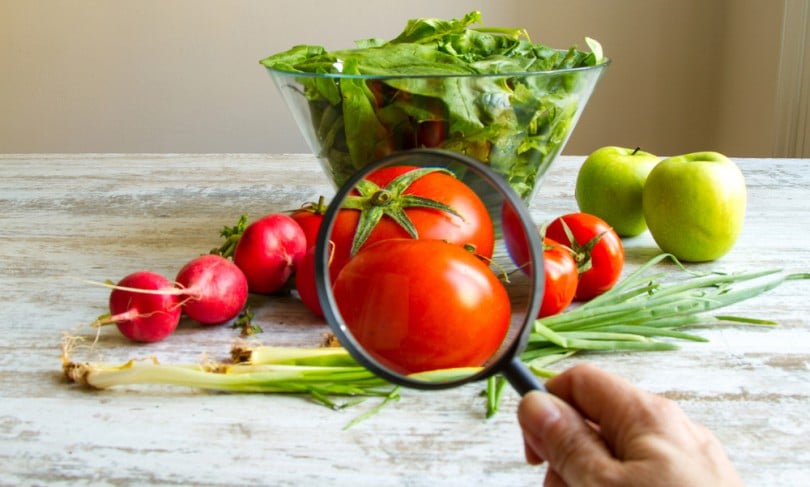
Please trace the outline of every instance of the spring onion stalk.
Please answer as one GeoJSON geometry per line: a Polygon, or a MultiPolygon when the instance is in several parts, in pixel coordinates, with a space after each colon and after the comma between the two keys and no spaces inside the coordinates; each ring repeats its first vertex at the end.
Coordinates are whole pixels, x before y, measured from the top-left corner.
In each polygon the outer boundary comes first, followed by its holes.
{"type": "MultiPolygon", "coordinates": [[[[75,340],[66,338],[63,350],[63,371],[69,381],[94,388],[103,389],[121,385],[152,384],[170,385],[232,392],[306,394],[330,408],[338,409],[354,403],[338,403],[330,398],[336,396],[382,396],[387,402],[398,397],[398,390],[352,360],[345,350],[336,348],[260,348],[259,356],[264,363],[245,361],[233,363],[207,362],[196,364],[162,364],[153,358],[139,360],[133,359],[121,364],[96,362],[78,362],[70,359],[69,354],[75,340]]],[[[254,351],[241,347],[241,353],[251,355],[254,351]]]]}
{"type": "MultiPolygon", "coordinates": [[[[684,329],[733,324],[774,325],[772,321],[729,315],[712,315],[708,312],[760,295],[789,280],[810,279],[809,273],[786,274],[778,270],[731,273],[712,272],[699,274],[687,270],[671,255],[663,254],[652,259],[619,282],[613,289],[594,299],[560,314],[536,320],[532,325],[527,346],[520,358],[539,377],[551,377],[556,373],[549,367],[576,354],[597,351],[658,351],[678,349],[677,341],[708,341],[703,337],[690,333],[684,329]],[[685,273],[681,277],[651,269],[665,259],[670,259],[685,273]]],[[[331,408],[342,408],[372,396],[383,397],[382,402],[352,422],[347,427],[373,414],[390,402],[399,398],[399,388],[378,377],[361,365],[342,347],[299,348],[237,345],[232,349],[230,362],[204,362],[196,364],[161,364],[155,359],[130,360],[124,363],[78,362],[68,357],[77,340],[68,336],[63,343],[63,371],[69,381],[100,389],[123,385],[158,384],[236,392],[304,394],[331,408]],[[335,396],[355,397],[351,402],[335,402],[335,396]]],[[[487,379],[485,394],[488,418],[497,412],[506,382],[502,376],[487,379]]],[[[449,369],[418,374],[418,380],[445,381],[468,375],[478,369],[449,369]]]]}
{"type": "MultiPolygon", "coordinates": [[[[75,339],[69,338],[64,342],[63,357],[63,372],[70,382],[100,389],[129,385],[160,384],[241,393],[268,393],[307,394],[320,403],[335,410],[357,404],[358,400],[337,403],[332,396],[352,396],[362,398],[375,396],[384,398],[381,403],[352,421],[347,428],[376,413],[387,404],[399,398],[399,388],[380,378],[357,363],[343,347],[303,348],[235,345],[231,350],[232,362],[205,362],[198,364],[161,364],[156,358],[132,359],[122,364],[96,362],[77,362],[69,358],[70,349],[75,345],[75,339]]],[[[443,382],[469,376],[481,369],[477,367],[430,371],[412,375],[418,380],[443,382]]]]}
{"type": "MultiPolygon", "coordinates": [[[[283,364],[308,365],[322,365],[337,366],[358,365],[346,349],[339,347],[331,347],[316,349],[259,346],[251,348],[238,345],[231,350],[234,361],[256,365],[283,364]]],[[[420,381],[429,382],[448,382],[468,377],[481,371],[482,367],[460,367],[427,371],[411,374],[410,378],[420,381]]]]}
{"type": "Polygon", "coordinates": [[[344,347],[336,347],[305,348],[260,346],[252,347],[241,344],[232,346],[231,355],[233,363],[257,365],[269,365],[274,364],[336,366],[359,366],[344,347]]]}
{"type": "MultiPolygon", "coordinates": [[[[600,296],[560,314],[536,320],[530,333],[528,344],[521,358],[535,374],[541,377],[551,377],[555,373],[548,367],[577,353],[620,351],[661,351],[678,349],[678,345],[671,340],[706,342],[704,337],[682,331],[687,328],[695,328],[734,324],[775,325],[773,321],[728,315],[711,315],[706,313],[762,294],[789,280],[810,279],[809,273],[784,274],[779,270],[731,273],[708,272],[700,274],[686,270],[672,255],[660,254],[619,282],[614,288],[600,296]],[[686,275],[680,277],[660,272],[650,273],[651,268],[665,259],[671,259],[686,275]]],[[[503,382],[496,379],[487,382],[487,417],[497,413],[503,382]]]]}

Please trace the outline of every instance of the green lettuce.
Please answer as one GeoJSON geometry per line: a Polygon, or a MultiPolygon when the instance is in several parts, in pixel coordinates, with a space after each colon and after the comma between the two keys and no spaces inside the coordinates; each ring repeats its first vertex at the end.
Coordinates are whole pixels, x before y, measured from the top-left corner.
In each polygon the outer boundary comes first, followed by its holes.
{"type": "Polygon", "coordinates": [[[341,184],[359,168],[394,151],[423,146],[426,140],[435,146],[469,155],[486,163],[503,176],[525,200],[532,195],[536,182],[559,152],[568,136],[584,101],[579,93],[590,91],[603,70],[573,70],[607,63],[597,42],[586,38],[590,53],[573,48],[561,50],[532,42],[524,29],[474,27],[482,21],[480,12],[472,12],[459,19],[448,20],[429,18],[411,19],[398,36],[390,40],[368,39],[357,41],[355,48],[329,51],[320,46],[300,45],[260,60],[272,72],[288,74],[287,86],[296,94],[303,94],[308,105],[311,127],[305,128],[315,139],[319,157],[326,160],[336,183],[341,184]],[[424,130],[440,130],[426,139],[424,130]]]}

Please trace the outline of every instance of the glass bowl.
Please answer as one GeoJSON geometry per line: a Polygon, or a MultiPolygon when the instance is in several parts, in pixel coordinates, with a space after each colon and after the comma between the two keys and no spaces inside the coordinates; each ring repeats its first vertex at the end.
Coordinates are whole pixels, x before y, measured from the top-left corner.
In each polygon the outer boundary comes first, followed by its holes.
{"type": "Polygon", "coordinates": [[[486,164],[503,177],[527,204],[531,201],[550,165],[563,149],[597,84],[610,62],[606,59],[594,66],[521,73],[398,76],[292,72],[266,67],[308,144],[335,185],[339,187],[359,169],[391,153],[416,148],[440,148],[465,154],[486,164]]]}

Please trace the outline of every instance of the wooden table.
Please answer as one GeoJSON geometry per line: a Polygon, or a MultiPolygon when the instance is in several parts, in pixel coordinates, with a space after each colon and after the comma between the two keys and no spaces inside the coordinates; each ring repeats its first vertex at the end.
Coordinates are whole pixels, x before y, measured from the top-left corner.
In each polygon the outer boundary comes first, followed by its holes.
{"type": "MultiPolygon", "coordinates": [[[[183,262],[219,244],[219,230],[246,212],[250,218],[291,208],[333,190],[310,155],[0,155],[0,322],[3,328],[0,346],[0,485],[511,485],[538,485],[545,467],[526,466],[514,413],[518,396],[509,390],[498,415],[485,420],[480,383],[440,392],[403,391],[401,400],[346,431],[344,425],[376,404],[374,400],[336,412],[299,396],[212,393],[164,386],[95,391],[67,384],[61,372],[60,343],[63,332],[93,336],[84,326],[106,311],[107,290],[78,280],[113,280],[145,267],[172,277],[183,262]]],[[[792,282],[733,308],[735,313],[778,320],[778,327],[729,327],[699,331],[710,343],[686,343],[676,352],[592,354],[558,364],[560,368],[587,359],[680,402],[693,418],[716,431],[749,485],[808,485],[810,464],[810,281],[792,282]]],[[[774,268],[810,270],[810,160],[739,159],[750,190],[745,232],[732,252],[717,262],[699,267],[732,270],[774,268]]],[[[103,329],[98,347],[111,361],[153,355],[165,362],[192,362],[208,357],[225,358],[239,332],[226,326],[202,329],[185,321],[171,338],[153,345],[134,345],[119,337],[115,329],[103,329]]],[[[252,299],[258,321],[266,331],[256,338],[266,344],[317,346],[327,328],[290,296],[252,299]]],[[[576,209],[572,188],[581,157],[563,157],[553,166],[531,208],[538,222],[576,209]]],[[[626,241],[629,270],[659,252],[648,233],[626,241]]]]}

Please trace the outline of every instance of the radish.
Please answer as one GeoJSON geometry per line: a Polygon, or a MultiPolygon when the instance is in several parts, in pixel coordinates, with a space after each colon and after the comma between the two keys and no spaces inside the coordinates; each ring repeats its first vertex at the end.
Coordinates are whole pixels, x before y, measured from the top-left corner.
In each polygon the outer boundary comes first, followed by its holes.
{"type": "Polygon", "coordinates": [[[270,214],[248,225],[241,237],[234,251],[233,260],[246,276],[250,292],[268,294],[280,289],[295,271],[306,251],[306,236],[300,226],[289,216],[282,214],[270,214]]]}
{"type": "Polygon", "coordinates": [[[225,258],[218,255],[209,254],[198,257],[187,263],[178,273],[175,280],[182,288],[184,299],[182,303],[183,312],[189,317],[203,324],[218,324],[226,322],[238,316],[247,301],[248,293],[248,283],[244,274],[237,265],[225,258]]]}
{"type": "Polygon", "coordinates": [[[110,295],[109,302],[110,316],[106,316],[95,323],[99,325],[115,323],[122,334],[128,338],[141,342],[155,342],[164,339],[174,331],[179,323],[181,312],[180,298],[173,283],[161,275],[150,271],[138,271],[126,276],[117,283],[110,295]]]}

